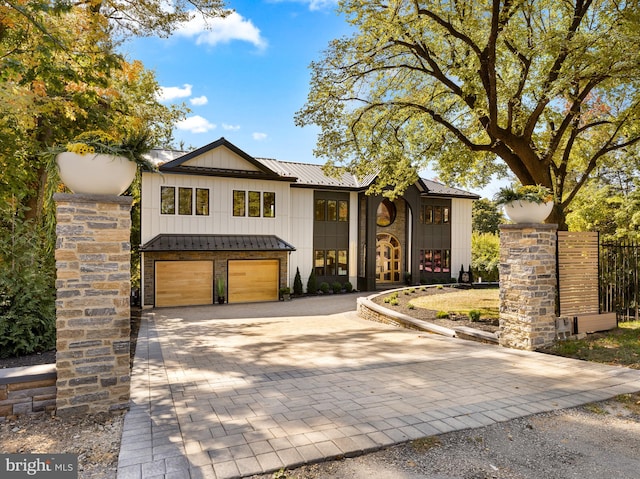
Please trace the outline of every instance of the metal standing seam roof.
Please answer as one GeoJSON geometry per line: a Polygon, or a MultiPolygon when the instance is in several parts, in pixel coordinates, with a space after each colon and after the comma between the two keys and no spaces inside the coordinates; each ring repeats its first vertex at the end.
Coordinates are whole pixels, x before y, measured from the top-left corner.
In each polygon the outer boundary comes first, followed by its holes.
{"type": "Polygon", "coordinates": [[[177,251],[294,251],[295,247],[285,241],[274,235],[205,235],[173,234],[160,234],[142,246],[140,250],[144,252],[177,251]]]}
{"type": "MultiPolygon", "coordinates": [[[[345,173],[337,177],[327,175],[323,170],[323,165],[297,162],[287,162],[274,159],[253,157],[241,150],[224,138],[220,139],[194,151],[182,155],[178,152],[171,151],[167,152],[158,151],[154,153],[156,161],[160,158],[170,160],[160,166],[161,171],[199,175],[243,177],[250,178],[289,181],[302,187],[320,187],[362,190],[369,187],[376,180],[377,174],[370,174],[360,179],[349,173],[345,173]],[[258,171],[248,170],[234,170],[215,168],[209,168],[183,165],[189,160],[220,146],[224,146],[237,154],[250,163],[258,167],[258,171]]],[[[461,189],[449,187],[432,180],[420,179],[425,194],[472,199],[480,199],[479,195],[461,189]]]]}

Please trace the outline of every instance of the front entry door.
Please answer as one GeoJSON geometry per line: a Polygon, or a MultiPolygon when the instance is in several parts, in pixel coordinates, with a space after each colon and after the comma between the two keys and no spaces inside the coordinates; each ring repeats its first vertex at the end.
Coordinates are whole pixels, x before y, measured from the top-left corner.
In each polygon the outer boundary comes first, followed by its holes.
{"type": "Polygon", "coordinates": [[[399,241],[393,235],[387,234],[377,234],[376,278],[378,283],[389,283],[400,282],[402,277],[401,272],[401,249],[399,241]]]}

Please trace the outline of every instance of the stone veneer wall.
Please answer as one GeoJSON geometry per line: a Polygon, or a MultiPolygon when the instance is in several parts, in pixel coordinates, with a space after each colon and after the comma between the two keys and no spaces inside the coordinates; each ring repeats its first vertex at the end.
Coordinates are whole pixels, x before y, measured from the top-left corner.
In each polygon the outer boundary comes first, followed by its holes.
{"type": "Polygon", "coordinates": [[[54,411],[56,402],[56,373],[54,364],[0,369],[0,424],[8,419],[27,414],[49,411],[54,411]]]}
{"type": "Polygon", "coordinates": [[[500,345],[512,348],[534,350],[552,344],[556,338],[555,303],[557,286],[556,263],[557,224],[510,224],[500,226],[500,345]]]}
{"type": "Polygon", "coordinates": [[[99,195],[59,194],[53,196],[57,204],[56,284],[57,292],[56,308],[57,324],[57,395],[56,406],[58,414],[81,414],[122,410],[128,407],[130,391],[130,289],[131,285],[130,262],[131,197],[99,195]]]}

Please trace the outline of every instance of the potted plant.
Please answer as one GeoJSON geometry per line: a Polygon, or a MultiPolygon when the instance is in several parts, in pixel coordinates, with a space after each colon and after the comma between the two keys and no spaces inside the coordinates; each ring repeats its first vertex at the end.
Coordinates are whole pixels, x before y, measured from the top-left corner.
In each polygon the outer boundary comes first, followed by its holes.
{"type": "Polygon", "coordinates": [[[507,187],[503,187],[495,194],[494,199],[497,205],[503,205],[506,216],[515,223],[542,223],[549,215],[553,207],[553,196],[550,189],[541,185],[525,185],[527,186],[507,187]]]}
{"type": "Polygon", "coordinates": [[[224,279],[220,277],[216,280],[217,294],[217,300],[219,304],[224,304],[225,302],[225,283],[224,279]]]}
{"type": "Polygon", "coordinates": [[[279,291],[280,295],[280,298],[285,301],[289,301],[291,298],[291,289],[288,287],[281,287],[279,291]]]}
{"type": "Polygon", "coordinates": [[[143,155],[151,150],[150,135],[145,132],[137,132],[126,136],[119,140],[102,131],[89,131],[78,136],[64,146],[50,148],[46,155],[55,160],[61,180],[72,192],[79,194],[97,194],[120,195],[127,189],[135,177],[138,165],[154,172],[157,167],[147,159],[143,155]]]}

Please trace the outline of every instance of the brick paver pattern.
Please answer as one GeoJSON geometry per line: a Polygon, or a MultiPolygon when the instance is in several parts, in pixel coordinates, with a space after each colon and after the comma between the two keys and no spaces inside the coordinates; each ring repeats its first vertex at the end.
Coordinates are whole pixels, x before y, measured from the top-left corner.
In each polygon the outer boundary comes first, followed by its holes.
{"type": "Polygon", "coordinates": [[[124,424],[117,479],[142,478],[232,478],[264,473],[343,456],[350,456],[423,437],[490,424],[554,409],[571,407],[640,390],[640,371],[608,366],[466,341],[365,321],[352,312],[322,316],[228,319],[212,319],[214,308],[157,311],[145,317],[141,326],[132,376],[132,402],[124,424]]]}

